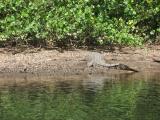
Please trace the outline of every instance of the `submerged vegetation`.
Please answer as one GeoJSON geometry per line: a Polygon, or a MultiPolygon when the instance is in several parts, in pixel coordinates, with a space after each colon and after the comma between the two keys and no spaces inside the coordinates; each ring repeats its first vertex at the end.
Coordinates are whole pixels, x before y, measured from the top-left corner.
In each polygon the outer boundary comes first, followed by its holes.
{"type": "Polygon", "coordinates": [[[133,0],[4,0],[0,2],[0,37],[1,45],[5,45],[7,43],[11,44],[12,46],[25,44],[26,45],[32,45],[37,46],[41,45],[46,46],[74,46],[74,47],[94,45],[109,45],[113,44],[128,45],[141,45],[145,42],[158,42],[159,39],[157,39],[160,33],[160,0],[139,0],[141,1],[133,0]]]}

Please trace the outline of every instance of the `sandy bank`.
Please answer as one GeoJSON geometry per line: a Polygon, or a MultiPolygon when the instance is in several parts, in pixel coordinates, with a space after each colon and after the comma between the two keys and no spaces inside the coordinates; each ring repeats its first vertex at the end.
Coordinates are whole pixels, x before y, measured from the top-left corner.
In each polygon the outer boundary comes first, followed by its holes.
{"type": "MultiPolygon", "coordinates": [[[[109,70],[104,67],[96,67],[98,68],[87,67],[87,55],[92,51],[84,50],[77,50],[79,49],[72,51],[65,51],[62,53],[56,50],[42,50],[34,52],[30,50],[27,50],[20,53],[14,54],[11,53],[13,52],[7,52],[2,47],[0,50],[0,72],[3,73],[48,73],[60,75],[67,74],[85,74],[99,73],[120,72],[126,72],[128,71],[116,70],[113,69],[109,70]]],[[[130,66],[131,67],[140,71],[153,71],[160,72],[160,63],[155,62],[154,63],[153,58],[160,59],[160,46],[153,46],[155,47],[134,48],[129,48],[127,47],[120,50],[116,50],[112,51],[104,50],[106,62],[111,63],[123,63],[130,66]]]]}

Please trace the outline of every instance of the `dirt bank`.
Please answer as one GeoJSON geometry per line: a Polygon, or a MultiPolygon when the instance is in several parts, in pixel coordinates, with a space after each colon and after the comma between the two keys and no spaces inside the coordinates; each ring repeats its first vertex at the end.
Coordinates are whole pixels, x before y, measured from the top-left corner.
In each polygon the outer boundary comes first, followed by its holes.
{"type": "MultiPolygon", "coordinates": [[[[3,73],[42,73],[61,74],[59,75],[68,74],[85,74],[99,73],[120,72],[126,72],[128,71],[116,70],[113,69],[109,70],[104,67],[96,67],[98,68],[87,67],[87,55],[92,51],[85,50],[81,50],[65,51],[62,53],[56,50],[44,50],[42,49],[38,51],[30,50],[26,50],[20,53],[14,54],[13,55],[13,51],[9,52],[7,51],[3,48],[1,48],[0,51],[0,72],[3,73]]],[[[151,71],[160,72],[160,63],[155,62],[154,63],[153,58],[160,59],[160,46],[153,46],[155,47],[149,46],[151,47],[137,48],[132,48],[126,47],[119,50],[118,49],[113,51],[105,50],[104,50],[106,62],[111,63],[123,63],[130,66],[131,67],[140,71],[151,71]]]]}

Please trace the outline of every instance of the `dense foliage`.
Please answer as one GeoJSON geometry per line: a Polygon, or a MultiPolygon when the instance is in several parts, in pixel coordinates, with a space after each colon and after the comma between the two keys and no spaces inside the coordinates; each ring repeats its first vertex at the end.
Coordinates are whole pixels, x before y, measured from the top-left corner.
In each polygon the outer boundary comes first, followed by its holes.
{"type": "Polygon", "coordinates": [[[0,3],[0,41],[13,41],[21,44],[36,45],[40,43],[44,45],[56,45],[60,46],[69,45],[75,46],[88,45],[122,44],[129,45],[139,45],[146,41],[152,40],[156,40],[156,38],[160,32],[160,0],[2,0],[0,3]]]}

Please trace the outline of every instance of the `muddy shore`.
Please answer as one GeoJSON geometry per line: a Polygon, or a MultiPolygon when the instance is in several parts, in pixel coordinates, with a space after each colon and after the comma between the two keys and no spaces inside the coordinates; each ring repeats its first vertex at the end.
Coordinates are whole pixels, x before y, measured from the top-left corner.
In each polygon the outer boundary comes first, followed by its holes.
{"type": "MultiPolygon", "coordinates": [[[[79,49],[74,50],[70,51],[59,52],[58,50],[44,50],[42,49],[37,51],[31,50],[30,49],[19,53],[13,54],[13,51],[7,51],[3,48],[0,48],[0,73],[48,73],[58,75],[62,75],[66,74],[73,75],[85,74],[102,73],[114,73],[119,72],[117,73],[126,72],[130,72],[128,71],[119,70],[113,69],[108,69],[104,67],[97,67],[95,68],[91,67],[87,67],[87,56],[91,51],[79,49]]],[[[148,71],[156,72],[160,72],[160,63],[154,61],[153,59],[160,60],[160,46],[149,46],[151,47],[136,48],[132,48],[126,47],[121,49],[121,50],[117,49],[113,51],[105,50],[103,50],[103,51],[105,55],[105,59],[107,63],[123,63],[141,72],[148,71]]]]}

